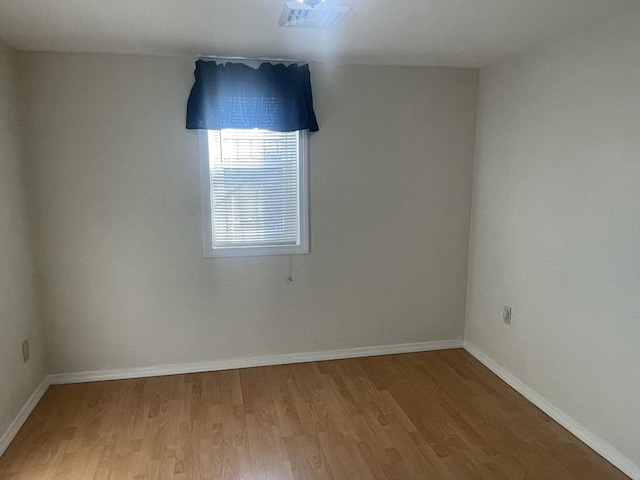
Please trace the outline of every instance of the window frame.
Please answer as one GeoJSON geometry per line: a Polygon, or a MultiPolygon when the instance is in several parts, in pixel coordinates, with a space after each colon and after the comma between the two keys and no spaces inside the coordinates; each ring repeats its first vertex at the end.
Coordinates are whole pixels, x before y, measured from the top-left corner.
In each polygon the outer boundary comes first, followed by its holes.
{"type": "Polygon", "coordinates": [[[198,130],[199,137],[202,215],[204,258],[210,258],[305,254],[310,253],[309,242],[309,182],[308,178],[309,148],[309,130],[298,130],[298,175],[299,215],[298,219],[299,245],[291,246],[280,245],[270,246],[213,247],[212,202],[211,190],[208,130],[198,130]]]}

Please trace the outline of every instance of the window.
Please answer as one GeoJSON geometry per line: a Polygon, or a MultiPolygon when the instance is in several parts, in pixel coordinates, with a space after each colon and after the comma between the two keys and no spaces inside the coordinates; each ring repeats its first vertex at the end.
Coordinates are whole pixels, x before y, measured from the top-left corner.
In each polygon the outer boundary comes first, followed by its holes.
{"type": "Polygon", "coordinates": [[[308,238],[307,146],[308,131],[278,132],[256,129],[201,130],[202,155],[203,214],[205,253],[207,257],[296,254],[309,253],[308,238]]]}

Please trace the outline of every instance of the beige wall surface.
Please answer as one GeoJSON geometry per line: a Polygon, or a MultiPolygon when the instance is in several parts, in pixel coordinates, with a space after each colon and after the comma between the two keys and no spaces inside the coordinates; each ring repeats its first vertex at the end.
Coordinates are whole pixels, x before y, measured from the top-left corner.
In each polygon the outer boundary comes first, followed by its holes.
{"type": "Polygon", "coordinates": [[[637,464],[640,460],[640,11],[591,28],[481,70],[475,162],[466,331],[466,338],[575,420],[610,443],[637,464]],[[513,308],[512,326],[505,325],[497,314],[505,303],[513,308]]]}
{"type": "Polygon", "coordinates": [[[463,334],[477,85],[477,71],[462,69],[374,67],[311,65],[314,98],[321,129],[310,138],[311,254],[293,257],[293,284],[287,285],[288,259],[284,256],[203,259],[197,134],[184,129],[185,104],[192,83],[193,59],[99,55],[22,53],[21,68],[28,153],[27,169],[34,216],[34,237],[39,263],[48,347],[48,364],[53,373],[142,366],[461,338],[463,334]]]}
{"type": "Polygon", "coordinates": [[[4,434],[11,423],[45,376],[43,345],[35,292],[35,279],[30,247],[28,213],[22,163],[23,153],[19,119],[16,68],[16,53],[0,42],[0,437],[4,434]],[[30,338],[31,358],[28,363],[23,363],[21,344],[25,338],[30,338]]]}

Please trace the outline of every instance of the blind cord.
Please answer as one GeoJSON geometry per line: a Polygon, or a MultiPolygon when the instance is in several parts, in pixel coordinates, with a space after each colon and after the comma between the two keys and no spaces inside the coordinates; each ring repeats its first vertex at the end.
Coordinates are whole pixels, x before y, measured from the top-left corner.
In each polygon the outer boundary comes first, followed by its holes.
{"type": "Polygon", "coordinates": [[[292,273],[292,256],[290,255],[288,255],[288,269],[289,267],[288,273],[289,271],[288,276],[286,279],[287,283],[290,284],[293,282],[292,273]]]}

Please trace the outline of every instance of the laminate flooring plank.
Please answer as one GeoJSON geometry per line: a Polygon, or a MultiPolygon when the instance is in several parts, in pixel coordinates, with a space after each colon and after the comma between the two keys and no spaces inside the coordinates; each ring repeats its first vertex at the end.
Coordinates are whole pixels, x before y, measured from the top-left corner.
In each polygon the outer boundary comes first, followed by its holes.
{"type": "Polygon", "coordinates": [[[497,377],[462,349],[439,351],[123,380],[51,386],[0,459],[0,480],[420,480],[616,480],[628,478],[497,377]]]}

